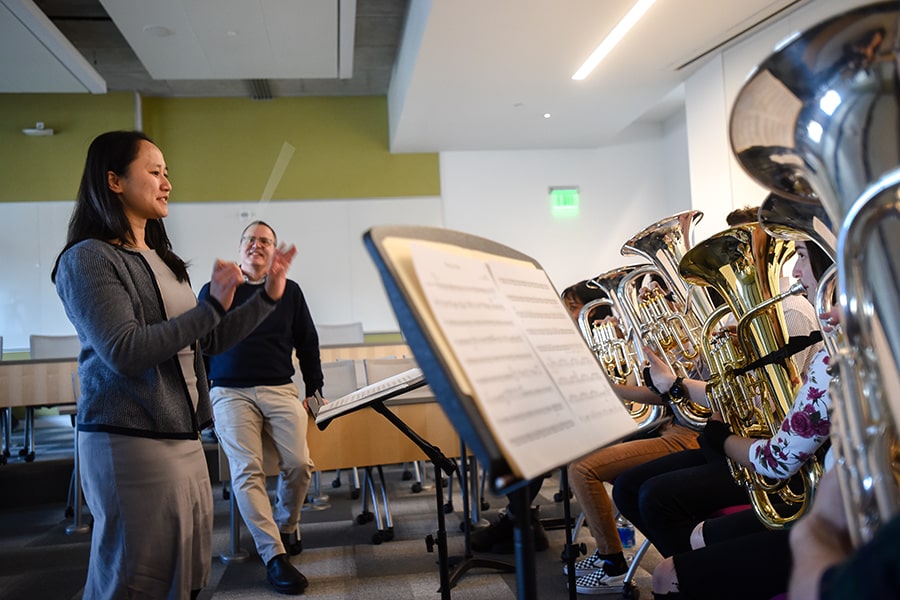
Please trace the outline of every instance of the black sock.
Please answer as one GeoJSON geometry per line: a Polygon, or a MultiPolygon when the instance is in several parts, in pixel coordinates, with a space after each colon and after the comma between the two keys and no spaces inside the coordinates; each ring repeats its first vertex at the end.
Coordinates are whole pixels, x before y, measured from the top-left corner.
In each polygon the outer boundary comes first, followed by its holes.
{"type": "Polygon", "coordinates": [[[617,552],[619,553],[605,554],[599,553],[599,557],[609,564],[603,568],[608,575],[619,575],[625,573],[628,569],[628,565],[623,552],[617,552]]]}

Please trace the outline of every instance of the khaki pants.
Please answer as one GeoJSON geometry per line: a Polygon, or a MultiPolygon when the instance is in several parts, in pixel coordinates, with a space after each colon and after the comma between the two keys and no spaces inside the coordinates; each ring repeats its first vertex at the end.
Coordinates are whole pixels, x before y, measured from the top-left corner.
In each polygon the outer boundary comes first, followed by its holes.
{"type": "Polygon", "coordinates": [[[215,430],[221,447],[228,458],[232,481],[231,493],[235,494],[240,511],[263,562],[267,564],[272,557],[286,552],[279,535],[296,531],[313,469],[306,441],[308,419],[294,383],[281,386],[261,386],[245,388],[213,387],[210,394],[215,416],[215,430]],[[269,500],[263,463],[263,446],[262,437],[264,432],[272,438],[279,456],[280,473],[278,479],[274,509],[269,500]]]}

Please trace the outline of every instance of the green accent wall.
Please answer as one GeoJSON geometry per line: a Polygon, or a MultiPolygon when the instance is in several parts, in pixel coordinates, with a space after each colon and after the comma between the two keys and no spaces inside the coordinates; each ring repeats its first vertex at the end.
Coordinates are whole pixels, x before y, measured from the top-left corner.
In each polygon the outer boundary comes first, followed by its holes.
{"type": "MultiPolygon", "coordinates": [[[[261,198],[286,143],[295,149],[270,199],[274,200],[426,196],[440,196],[439,162],[437,153],[391,154],[388,149],[387,103],[385,97],[346,97],[338,98],[278,98],[262,102],[248,99],[142,98],[143,129],[158,143],[166,158],[173,187],[172,202],[255,201],[261,198]]],[[[0,202],[74,200],[88,144],[95,135],[111,129],[131,129],[134,124],[134,96],[126,92],[103,95],[0,95],[0,175],[5,183],[0,192],[0,202]],[[58,131],[54,137],[27,137],[20,132],[40,120],[58,131]]]]}
{"type": "Polygon", "coordinates": [[[0,180],[4,181],[0,189],[0,202],[47,201],[74,200],[79,184],[88,145],[95,136],[105,131],[117,129],[132,129],[134,124],[134,95],[127,93],[103,95],[49,94],[0,94],[0,180]],[[30,137],[23,134],[21,129],[34,127],[36,121],[44,121],[46,128],[52,128],[58,133],[51,137],[30,137]]]}

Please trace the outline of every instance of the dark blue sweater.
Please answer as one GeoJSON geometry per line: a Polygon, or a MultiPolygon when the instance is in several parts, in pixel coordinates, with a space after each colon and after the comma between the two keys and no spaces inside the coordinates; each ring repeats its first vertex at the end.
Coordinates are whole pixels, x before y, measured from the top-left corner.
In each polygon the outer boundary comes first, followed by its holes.
{"type": "MultiPolygon", "coordinates": [[[[251,387],[263,385],[283,385],[291,382],[294,371],[291,355],[296,351],[305,386],[305,396],[309,397],[317,390],[321,390],[324,380],[321,367],[317,332],[302,291],[295,281],[287,280],[284,293],[275,309],[253,332],[237,344],[224,352],[209,356],[209,375],[211,387],[251,387]]],[[[237,288],[231,310],[246,302],[258,289],[258,285],[246,284],[237,288]]],[[[204,300],[209,294],[208,282],[201,290],[199,297],[204,300]]]]}

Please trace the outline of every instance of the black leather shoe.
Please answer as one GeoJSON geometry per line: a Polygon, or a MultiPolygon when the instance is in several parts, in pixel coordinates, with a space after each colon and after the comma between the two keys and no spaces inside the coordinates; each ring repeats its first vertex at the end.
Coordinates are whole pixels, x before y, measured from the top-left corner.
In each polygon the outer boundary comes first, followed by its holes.
{"type": "MultiPolygon", "coordinates": [[[[511,554],[515,552],[514,538],[515,534],[515,526],[512,519],[508,514],[504,513],[500,517],[497,523],[472,533],[470,539],[471,549],[477,552],[486,552],[502,554],[511,554]]],[[[539,507],[535,506],[530,508],[530,515],[535,551],[546,551],[549,547],[549,541],[545,531],[540,521],[539,512],[539,507]]]]}
{"type": "Polygon", "coordinates": [[[267,572],[267,580],[278,593],[295,595],[302,594],[308,585],[308,581],[306,577],[295,568],[290,562],[287,554],[279,554],[272,558],[266,566],[267,572]]]}
{"type": "Polygon", "coordinates": [[[289,534],[281,533],[280,536],[284,547],[287,553],[292,556],[299,555],[302,551],[302,540],[297,538],[295,533],[293,534],[289,534]]]}

